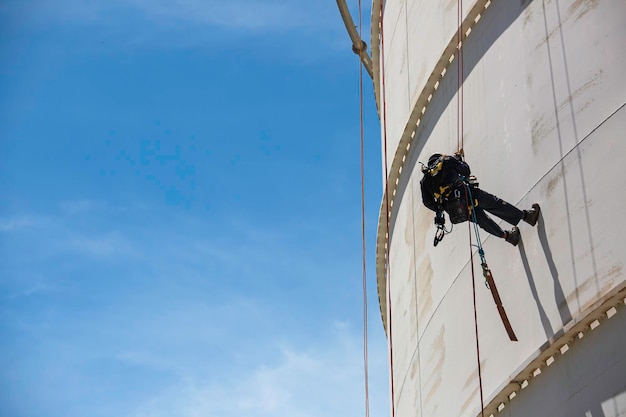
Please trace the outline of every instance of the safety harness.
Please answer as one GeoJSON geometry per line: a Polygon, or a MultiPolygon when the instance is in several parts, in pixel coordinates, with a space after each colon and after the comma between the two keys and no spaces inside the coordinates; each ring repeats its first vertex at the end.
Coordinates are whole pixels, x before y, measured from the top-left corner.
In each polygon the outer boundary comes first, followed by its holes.
{"type": "MultiPolygon", "coordinates": [[[[460,190],[467,186],[474,187],[478,187],[478,182],[475,176],[471,175],[467,178],[463,178],[450,184],[435,184],[433,195],[437,203],[449,216],[452,224],[462,223],[468,219],[471,208],[462,198],[460,190]]],[[[422,170],[431,177],[434,178],[442,171],[444,161],[447,156],[445,154],[440,156],[427,167],[422,170]]],[[[446,233],[444,228],[438,228],[437,234],[442,236],[435,244],[443,238],[446,233]]]]}

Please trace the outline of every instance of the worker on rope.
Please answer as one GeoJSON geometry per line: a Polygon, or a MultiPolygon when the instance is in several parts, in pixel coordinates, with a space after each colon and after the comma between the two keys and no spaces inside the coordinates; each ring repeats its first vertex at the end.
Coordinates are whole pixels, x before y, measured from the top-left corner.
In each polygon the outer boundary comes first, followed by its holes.
{"type": "Polygon", "coordinates": [[[444,211],[448,213],[453,224],[464,222],[471,218],[483,229],[489,233],[505,240],[515,246],[520,242],[520,231],[516,225],[522,220],[531,225],[536,225],[539,216],[540,208],[538,204],[533,204],[531,210],[521,210],[501,199],[480,189],[476,180],[471,174],[469,165],[462,158],[462,150],[451,156],[439,154],[433,154],[422,168],[423,176],[421,183],[422,199],[425,206],[436,213],[435,222],[442,230],[445,223],[444,211]],[[485,212],[490,213],[513,225],[512,230],[503,231],[485,212]],[[469,215],[472,203],[474,210],[475,217],[469,215]]]}

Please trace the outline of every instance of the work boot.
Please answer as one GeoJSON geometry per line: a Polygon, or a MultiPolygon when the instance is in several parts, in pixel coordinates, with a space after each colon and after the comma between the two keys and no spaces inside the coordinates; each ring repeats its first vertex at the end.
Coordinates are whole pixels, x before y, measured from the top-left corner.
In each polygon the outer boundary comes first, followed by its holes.
{"type": "Polygon", "coordinates": [[[540,212],[540,208],[539,204],[535,203],[534,203],[531,210],[524,210],[523,213],[523,219],[524,221],[532,226],[535,226],[538,220],[540,212]]]}
{"type": "Polygon", "coordinates": [[[505,231],[505,235],[504,237],[506,241],[514,246],[517,246],[520,240],[520,232],[518,228],[514,226],[510,231],[505,231]]]}

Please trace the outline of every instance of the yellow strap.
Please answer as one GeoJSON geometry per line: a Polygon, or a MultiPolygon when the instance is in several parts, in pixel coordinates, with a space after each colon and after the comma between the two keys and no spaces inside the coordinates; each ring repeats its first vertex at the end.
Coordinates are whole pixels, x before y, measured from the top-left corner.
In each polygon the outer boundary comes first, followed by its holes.
{"type": "Polygon", "coordinates": [[[441,192],[437,193],[435,191],[434,195],[436,200],[441,200],[443,196],[444,197],[447,197],[450,193],[451,184],[446,186],[439,186],[439,191],[441,192]]]}

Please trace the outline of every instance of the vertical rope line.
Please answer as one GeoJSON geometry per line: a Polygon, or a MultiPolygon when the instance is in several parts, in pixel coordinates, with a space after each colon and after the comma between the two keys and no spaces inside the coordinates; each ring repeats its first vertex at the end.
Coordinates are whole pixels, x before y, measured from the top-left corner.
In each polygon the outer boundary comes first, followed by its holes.
{"type": "Polygon", "coordinates": [[[382,79],[381,86],[382,100],[383,144],[383,152],[385,176],[385,189],[384,194],[386,218],[386,256],[387,294],[388,318],[389,359],[390,367],[391,414],[391,417],[395,417],[394,369],[393,366],[393,342],[392,319],[391,290],[390,246],[390,215],[389,192],[388,179],[389,177],[387,147],[387,128],[386,111],[385,58],[384,29],[384,0],[380,4],[380,27],[381,49],[381,75],[382,79]]]}
{"type": "Polygon", "coordinates": [[[461,74],[460,55],[461,33],[462,11],[462,5],[461,0],[457,0],[457,47],[456,54],[457,86],[457,150],[461,150],[461,139],[462,135],[461,120],[461,109],[462,105],[461,94],[461,74]]]}
{"type": "Polygon", "coordinates": [[[463,20],[463,0],[459,0],[459,46],[460,44],[458,54],[459,54],[460,76],[460,89],[459,87],[460,95],[460,139],[461,149],[464,149],[464,39],[463,41],[464,35],[462,26],[463,20]]]}
{"type": "MultiPolygon", "coordinates": [[[[457,39],[457,107],[457,126],[458,130],[457,141],[457,150],[464,150],[464,54],[463,29],[462,25],[463,21],[463,0],[458,0],[458,11],[457,22],[458,26],[457,39]]],[[[476,348],[477,366],[480,398],[481,416],[484,417],[484,401],[481,366],[478,322],[477,315],[476,285],[475,272],[473,260],[472,229],[472,223],[471,214],[468,210],[468,227],[469,241],[470,259],[472,278],[472,288],[474,323],[476,348]]],[[[474,202],[469,200],[468,189],[464,186],[467,207],[474,211],[474,202]]]]}
{"type": "MultiPolygon", "coordinates": [[[[365,417],[369,417],[369,381],[368,358],[368,314],[367,291],[366,256],[365,206],[365,169],[364,146],[363,87],[363,66],[359,55],[358,63],[359,67],[359,103],[360,125],[360,164],[361,186],[361,226],[362,248],[362,281],[363,303],[363,332],[364,336],[363,347],[364,375],[365,405],[365,417]]],[[[359,27],[359,39],[362,39],[362,9],[361,0],[358,0],[359,27]]]]}
{"type": "MultiPolygon", "coordinates": [[[[484,417],[484,401],[482,379],[481,363],[480,359],[479,336],[477,313],[476,288],[475,279],[475,273],[473,259],[472,230],[472,219],[471,217],[474,209],[473,202],[470,202],[470,197],[468,191],[469,186],[465,185],[464,190],[465,197],[467,208],[471,207],[472,212],[468,211],[468,226],[469,238],[470,260],[472,279],[473,312],[474,314],[475,339],[476,343],[477,368],[478,372],[479,388],[481,413],[481,417],[484,417]]],[[[478,235],[476,239],[480,239],[478,235]]]]}
{"type": "Polygon", "coordinates": [[[480,357],[479,338],[478,328],[477,311],[476,291],[475,276],[473,261],[473,251],[471,243],[471,238],[472,230],[471,232],[471,225],[469,229],[470,241],[470,256],[472,276],[472,284],[473,304],[474,314],[475,334],[476,346],[477,360],[477,364],[479,384],[480,401],[481,411],[481,416],[484,417],[484,401],[483,394],[482,377],[480,357]]]}

